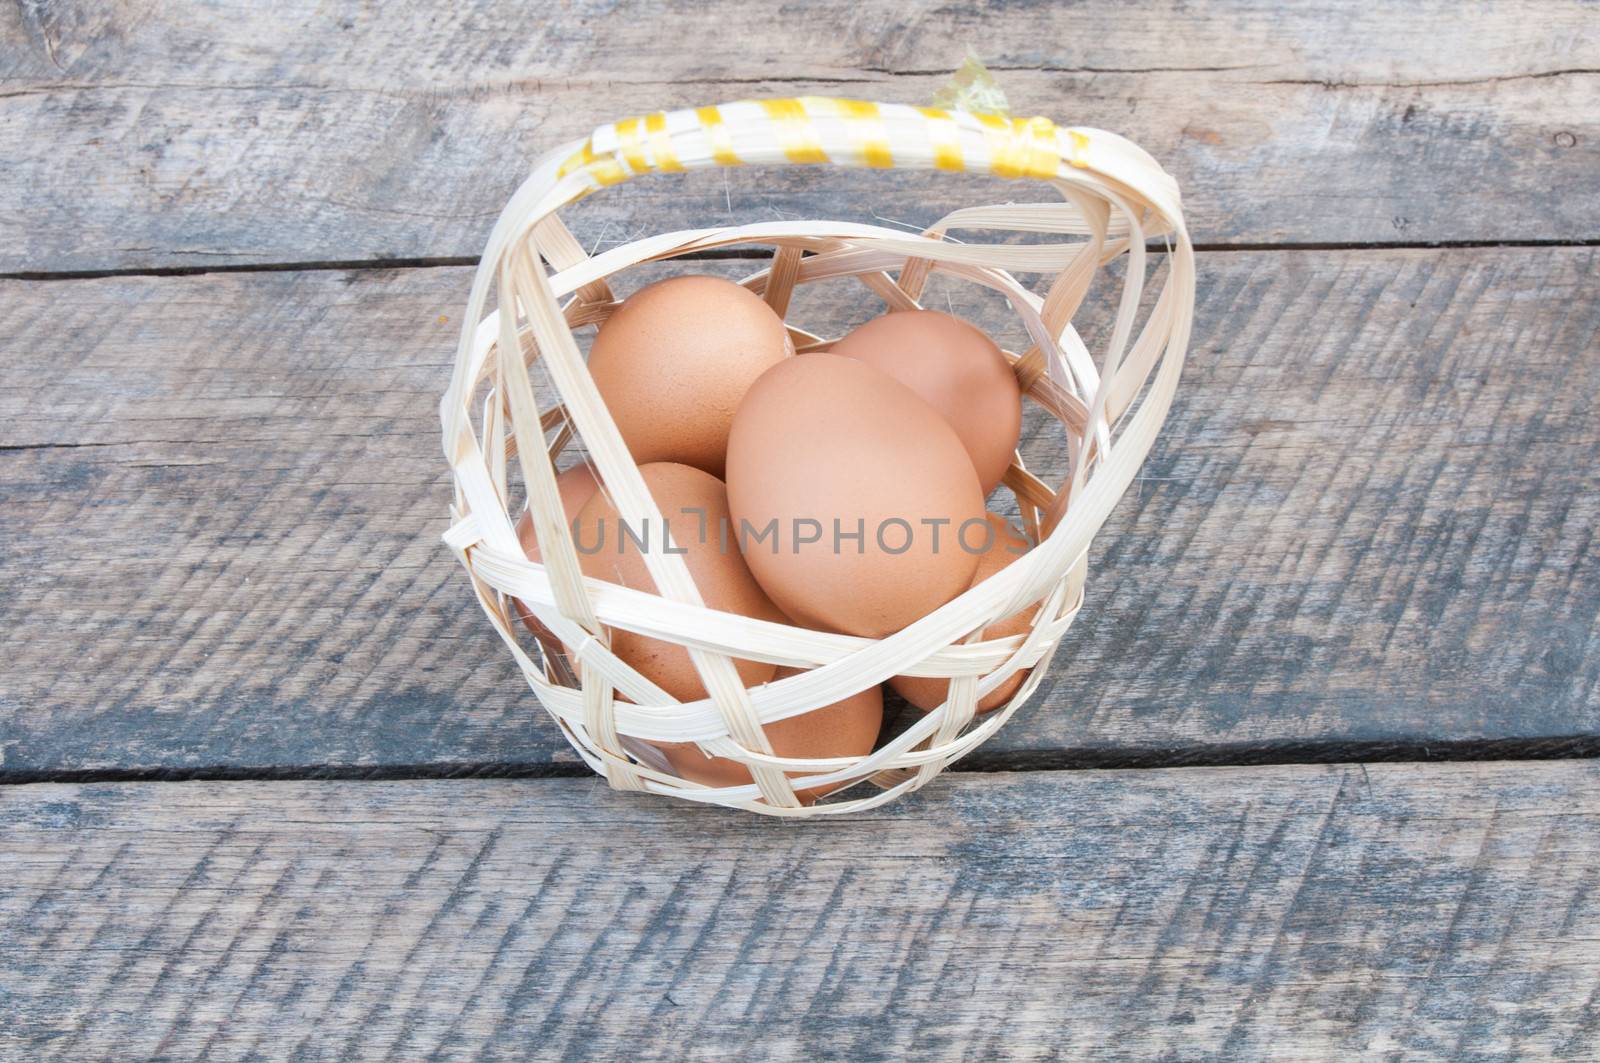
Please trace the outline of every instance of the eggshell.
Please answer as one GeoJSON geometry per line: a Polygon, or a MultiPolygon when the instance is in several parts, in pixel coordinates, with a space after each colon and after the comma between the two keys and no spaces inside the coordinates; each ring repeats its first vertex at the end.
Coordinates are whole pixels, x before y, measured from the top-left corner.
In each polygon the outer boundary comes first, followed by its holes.
{"type": "Polygon", "coordinates": [[[782,319],[756,294],[726,279],[698,275],[672,278],[649,285],[625,300],[600,327],[589,354],[588,368],[634,460],[640,464],[667,461],[692,465],[721,478],[724,474],[728,436],[735,409],[751,384],[767,369],[794,352],[782,319]]]}
{"type": "MultiPolygon", "coordinates": [[[[782,623],[787,621],[760,588],[733,542],[723,551],[719,529],[729,516],[725,486],[709,473],[679,463],[650,463],[639,470],[670,532],[671,549],[680,550],[705,604],[714,609],[782,623]]],[[[652,546],[662,541],[661,526],[625,526],[608,496],[601,492],[594,494],[578,515],[575,528],[581,569],[586,576],[653,593],[658,589],[646,568],[636,539],[647,537],[652,546]]],[[[612,651],[676,699],[686,701],[706,697],[706,691],[686,648],[617,628],[609,632],[612,651]]],[[[735,668],[746,686],[770,680],[774,664],[735,659],[735,668]]]]}
{"type": "MultiPolygon", "coordinates": [[[[764,729],[775,754],[790,757],[860,757],[870,753],[882,728],[883,704],[881,685],[874,686],[826,707],[765,725],[764,729]]],[[[679,777],[711,786],[747,785],[753,780],[750,772],[742,764],[724,757],[708,757],[696,743],[657,743],[679,777]]],[[[799,791],[796,795],[807,805],[845,784],[841,783],[799,791]]],[[[780,679],[800,673],[799,669],[779,667],[774,678],[780,679]]],[[[790,772],[790,777],[814,773],[790,772]]]]}
{"type": "MultiPolygon", "coordinates": [[[[566,518],[570,522],[599,488],[598,477],[593,467],[586,461],[559,473],[555,480],[566,518]]],[[[520,544],[530,561],[540,562],[541,557],[530,511],[524,510],[517,521],[515,528],[520,544]]],[[[554,641],[554,636],[520,600],[513,599],[514,610],[528,629],[536,638],[554,641]]]]}
{"type": "MultiPolygon", "coordinates": [[[[583,462],[559,473],[556,477],[556,485],[565,515],[569,523],[599,489],[599,480],[592,465],[583,462]]],[[[524,510],[517,521],[516,530],[521,546],[530,560],[540,561],[540,553],[530,511],[524,510]]]]}
{"type": "MultiPolygon", "coordinates": [[[[990,513],[985,516],[994,532],[988,549],[979,555],[978,566],[971,585],[975,586],[1007,567],[1029,549],[1029,541],[1002,517],[990,513]]],[[[923,712],[934,710],[945,701],[948,695],[949,680],[927,677],[897,676],[888,681],[891,688],[923,712]]],[[[985,627],[982,638],[993,639],[1025,634],[1031,630],[1038,605],[1033,605],[985,627]]],[[[979,700],[977,710],[981,713],[1001,707],[1014,695],[1032,669],[1020,669],[987,696],[979,700]]],[[[983,538],[975,529],[966,537],[969,544],[977,546],[983,538]]]]}
{"type": "Polygon", "coordinates": [[[858,360],[821,353],[786,360],[765,373],[750,390],[735,416],[728,454],[728,491],[737,539],[757,580],[781,609],[805,626],[877,638],[899,630],[967,588],[979,559],[955,544],[954,535],[964,522],[984,519],[983,496],[974,468],[953,429],[910,389],[858,360]],[[801,521],[817,521],[818,542],[806,542],[814,529],[801,521]],[[863,532],[860,543],[842,536],[863,532]]]}
{"type": "Polygon", "coordinates": [[[969,453],[986,497],[1001,481],[1012,460],[1019,441],[1022,417],[1022,397],[1019,382],[1003,354],[990,338],[968,322],[938,311],[915,310],[889,313],[864,324],[832,345],[831,353],[858,359],[903,383],[935,409],[951,424],[969,453]]]}

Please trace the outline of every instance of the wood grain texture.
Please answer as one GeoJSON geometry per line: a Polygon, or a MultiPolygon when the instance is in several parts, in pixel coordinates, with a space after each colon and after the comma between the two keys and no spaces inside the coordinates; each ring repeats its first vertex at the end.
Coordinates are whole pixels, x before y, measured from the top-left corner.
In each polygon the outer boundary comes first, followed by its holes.
{"type": "Polygon", "coordinates": [[[895,808],[838,821],[786,824],[614,793],[581,780],[378,783],[235,783],[12,787],[1,790],[0,1056],[41,1060],[99,1058],[317,1059],[748,1058],[912,1059],[1269,1058],[1592,1059],[1600,1029],[1600,764],[1398,765],[948,776],[895,808]]]}
{"type": "Polygon", "coordinates": [[[1138,482],[1098,540],[1090,595],[1105,607],[1085,609],[1026,729],[999,734],[989,752],[1041,747],[1265,745],[1334,739],[1373,743],[1600,735],[1600,423],[1600,291],[1593,283],[1597,252],[1501,252],[1251,255],[1208,259],[1196,314],[1200,323],[1173,414],[1138,482]]]}
{"type": "MultiPolygon", "coordinates": [[[[0,14],[0,269],[9,272],[477,256],[493,218],[538,153],[618,116],[760,95],[833,94],[925,103],[970,44],[995,68],[1018,111],[1124,132],[1156,155],[1184,185],[1191,227],[1201,243],[1600,240],[1593,176],[1600,163],[1600,35],[1591,3],[1508,0],[1462,10],[1455,2],[1262,5],[1254,0],[1169,1],[1131,14],[1118,2],[949,5],[888,0],[619,5],[590,0],[532,9],[511,0],[370,5],[297,0],[277,4],[119,1],[111,3],[19,3],[0,14]]],[[[640,181],[585,203],[574,224],[585,245],[607,245],[650,230],[790,216],[894,219],[924,225],[954,207],[1018,197],[1014,183],[783,170],[640,181]]]]}
{"type": "MultiPolygon", "coordinates": [[[[1331,756],[1385,742],[1417,756],[1442,743],[1600,738],[1600,475],[1592,458],[1600,449],[1600,295],[1592,281],[1600,252],[1586,249],[1224,253],[1201,256],[1198,327],[1175,411],[1145,471],[1096,544],[1086,606],[1039,694],[971,763],[983,766],[1192,761],[1331,756]]],[[[576,763],[481,617],[456,566],[439,542],[448,495],[435,412],[469,275],[452,269],[241,274],[0,283],[0,584],[0,777],[26,780],[65,771],[543,771],[576,763]]],[[[854,287],[799,294],[795,320],[834,333],[873,312],[854,287]]],[[[1043,474],[1060,475],[1053,441],[1030,415],[1024,452],[1043,474]]],[[[952,290],[947,304],[1015,342],[991,303],[952,290]]],[[[1092,346],[1109,315],[1100,301],[1081,316],[1092,346]]],[[[741,272],[753,264],[716,261],[689,267],[741,272]]]]}

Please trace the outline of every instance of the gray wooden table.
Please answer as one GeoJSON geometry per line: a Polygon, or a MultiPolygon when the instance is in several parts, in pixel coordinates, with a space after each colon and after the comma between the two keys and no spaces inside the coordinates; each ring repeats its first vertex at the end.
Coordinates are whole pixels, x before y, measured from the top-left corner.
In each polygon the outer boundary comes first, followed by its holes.
{"type": "MultiPolygon", "coordinates": [[[[25,3],[0,8],[0,890],[0,1059],[671,1058],[1600,1058],[1600,282],[1600,6],[1589,3],[1259,5],[1245,2],[930,5],[882,0],[684,4],[182,3],[25,3]],[[970,43],[992,65],[1018,111],[1127,133],[1181,180],[1199,254],[1198,323],[1178,404],[1141,480],[1097,542],[1086,606],[1039,695],[995,740],[925,791],[873,815],[797,825],[611,793],[584,770],[527,693],[439,540],[448,492],[435,419],[474,257],[497,210],[538,151],[620,115],[747,96],[819,93],[924,103],[970,43]]],[[[573,227],[590,248],[688,224],[812,215],[924,225],[953,207],[1020,195],[1014,184],[792,169],[640,181],[584,203],[573,227]]],[[[833,333],[871,309],[849,303],[806,307],[808,328],[833,333]]],[[[954,308],[997,329],[996,309],[951,295],[954,308]]],[[[718,258],[700,266],[738,276],[756,263],[718,258]]]]}

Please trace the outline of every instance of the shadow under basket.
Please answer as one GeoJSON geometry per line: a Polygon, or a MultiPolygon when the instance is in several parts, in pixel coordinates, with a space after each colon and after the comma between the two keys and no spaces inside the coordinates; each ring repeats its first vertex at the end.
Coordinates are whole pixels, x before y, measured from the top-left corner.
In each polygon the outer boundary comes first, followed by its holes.
{"type": "MultiPolygon", "coordinates": [[[[613,786],[786,817],[869,809],[920,787],[998,730],[1035,689],[1082,603],[1090,541],[1134,479],[1170,409],[1192,324],[1195,263],[1175,181],[1144,151],[1115,134],[1027,119],[821,98],[741,102],[623,120],[545,155],[500,215],[475,276],[449,389],[442,402],[443,446],[455,480],[451,526],[444,539],[466,568],[479,601],[539,699],[583,759],[613,786]],[[659,548],[642,552],[659,595],[584,578],[557,491],[555,458],[580,438],[624,522],[647,527],[662,520],[586,368],[573,330],[602,322],[618,304],[607,279],[630,266],[735,245],[772,247],[771,266],[741,282],[785,317],[794,286],[854,278],[892,310],[915,308],[932,273],[1003,295],[1028,334],[1028,349],[1007,354],[1025,396],[1061,424],[1067,471],[1062,484],[1044,484],[1015,459],[1003,482],[1038,545],[996,574],[896,633],[878,640],[820,632],[707,609],[681,556],[659,548]],[[719,166],[796,164],[955,171],[1046,181],[1061,201],[981,206],[954,211],[923,234],[847,222],[783,221],[666,233],[588,256],[556,214],[562,207],[635,175],[719,166]],[[833,704],[897,675],[949,678],[948,700],[865,756],[805,759],[773,755],[763,725],[833,704]],[[686,647],[709,697],[678,703],[609,650],[609,630],[621,628],[686,647]],[[1092,357],[1070,322],[1100,270],[1125,255],[1120,298],[1104,350],[1092,357]],[[675,776],[655,745],[686,742],[748,767],[750,783],[712,788],[675,776]],[[545,563],[530,562],[518,543],[513,471],[518,472],[545,563]],[[746,690],[732,660],[766,661],[798,672],[746,690]],[[952,229],[1045,234],[1045,243],[972,243],[947,238],[952,229]],[[979,637],[990,623],[1036,606],[1031,632],[986,640],[979,637]],[[976,705],[1022,670],[1032,670],[1009,702],[980,715],[976,705]],[[549,637],[528,639],[517,622],[515,602],[523,603],[549,637]],[[541,410],[531,373],[542,372],[558,398],[541,410]],[[828,798],[808,805],[796,791],[831,788],[828,798]],[[1040,274],[1042,298],[1014,278],[1040,274]]],[[[785,320],[799,352],[828,342],[785,320]]]]}

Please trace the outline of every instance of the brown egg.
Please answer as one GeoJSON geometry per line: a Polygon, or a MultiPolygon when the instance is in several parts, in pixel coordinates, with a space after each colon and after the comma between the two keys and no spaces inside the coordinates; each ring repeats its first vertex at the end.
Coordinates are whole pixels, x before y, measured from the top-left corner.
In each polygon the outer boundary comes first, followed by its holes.
{"type": "Polygon", "coordinates": [[[964,522],[984,520],[983,495],[967,453],[951,427],[910,389],[857,360],[822,353],[786,360],[765,373],[751,388],[735,417],[728,454],[728,490],[737,539],[757,580],[779,607],[805,626],[876,638],[895,632],[951,599],[969,585],[978,557],[957,547],[954,536],[964,522]]]}
{"type": "MultiPolygon", "coordinates": [[[[584,462],[557,474],[556,484],[566,518],[570,522],[599,488],[597,474],[590,464],[584,462]]],[[[541,558],[531,514],[524,509],[517,522],[515,528],[520,544],[530,561],[539,562],[541,558]]],[[[513,599],[513,606],[518,616],[536,638],[554,641],[554,636],[527,608],[520,600],[513,599]]]]}
{"type": "MultiPolygon", "coordinates": [[[[558,474],[555,480],[565,516],[569,523],[599,489],[599,481],[592,465],[583,462],[558,474]]],[[[531,514],[525,509],[516,523],[516,531],[521,545],[529,559],[536,562],[541,559],[531,514]]]]}
{"type": "MultiPolygon", "coordinates": [[[[875,685],[841,701],[816,710],[765,725],[764,729],[775,755],[790,757],[862,757],[872,750],[882,726],[883,706],[881,686],[875,685]]],[[[657,743],[676,773],[684,779],[712,786],[748,785],[753,779],[747,767],[724,757],[709,757],[694,743],[657,743]]],[[[811,804],[844,784],[840,783],[797,792],[802,803],[811,804]]],[[[774,678],[780,679],[800,673],[799,669],[779,667],[774,678]]],[[[791,777],[813,773],[791,772],[791,777]]]]}
{"type": "MultiPolygon", "coordinates": [[[[990,513],[985,516],[993,532],[988,549],[979,556],[977,570],[971,583],[975,586],[1005,568],[1029,549],[1029,541],[1000,516],[990,513]]],[[[889,681],[891,688],[924,713],[938,707],[948,696],[949,680],[928,677],[896,676],[889,681]]],[[[983,639],[993,639],[1025,634],[1031,630],[1037,605],[1033,605],[989,625],[983,631],[983,639]]],[[[977,708],[980,713],[999,708],[1011,698],[1024,682],[1031,669],[1020,669],[987,696],[979,700],[977,708]]],[[[974,529],[965,541],[976,548],[984,537],[974,529]]]]}
{"type": "Polygon", "coordinates": [[[600,327],[589,356],[588,368],[634,460],[640,464],[666,461],[688,464],[722,478],[728,437],[735,410],[748,388],[765,370],[794,352],[783,321],[758,295],[728,280],[709,276],[683,276],[653,283],[626,299],[600,327]]]}
{"type": "MultiPolygon", "coordinates": [[[[673,549],[680,551],[707,607],[780,623],[787,621],[759,587],[730,537],[727,551],[722,550],[719,530],[728,518],[726,491],[721,481],[697,468],[675,463],[653,463],[641,466],[640,473],[668,528],[673,549]]],[[[655,593],[656,587],[645,566],[637,541],[646,537],[651,545],[661,543],[662,528],[625,526],[611,500],[602,491],[591,498],[576,518],[576,533],[580,564],[585,576],[655,593]]],[[[610,631],[611,651],[674,697],[686,701],[706,697],[706,691],[686,648],[617,628],[610,631]]],[[[774,664],[736,659],[735,668],[746,686],[770,680],[774,664]]]]}
{"type": "Polygon", "coordinates": [[[1022,398],[1018,380],[998,347],[980,330],[959,318],[932,310],[892,312],[868,322],[833,344],[831,353],[861,360],[909,387],[948,421],[968,451],[986,496],[1000,483],[1013,458],[1021,434],[1022,398]]]}

